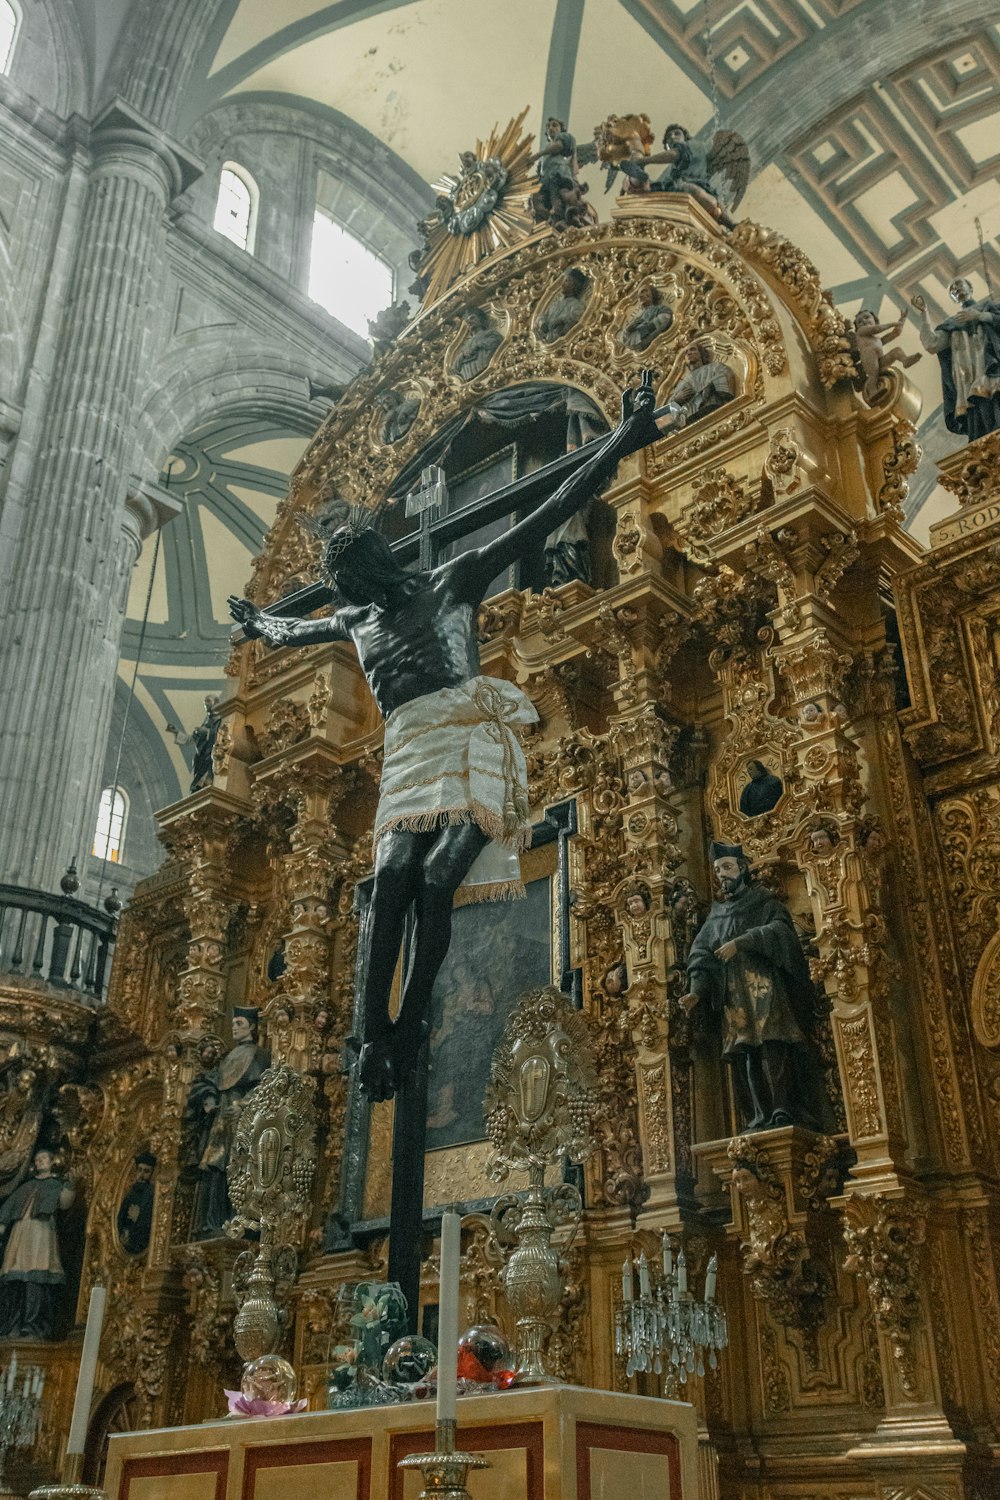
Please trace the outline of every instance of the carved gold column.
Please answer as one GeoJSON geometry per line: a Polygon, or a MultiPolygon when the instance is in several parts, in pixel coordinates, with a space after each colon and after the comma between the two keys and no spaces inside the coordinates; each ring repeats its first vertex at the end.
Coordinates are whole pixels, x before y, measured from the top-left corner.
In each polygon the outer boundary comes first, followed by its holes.
{"type": "Polygon", "coordinates": [[[332,894],[338,868],[347,854],[332,822],[332,812],[354,773],[342,770],[334,747],[325,740],[313,737],[287,749],[277,764],[265,764],[255,777],[254,796],[259,806],[266,802],[282,806],[294,814],[294,822],[272,846],[277,868],[278,896],[287,913],[283,952],[285,968],[265,1012],[270,1049],[275,1064],[284,1062],[300,1071],[319,1068],[323,1032],[330,1020],[330,989],[333,930],[332,894]]]}

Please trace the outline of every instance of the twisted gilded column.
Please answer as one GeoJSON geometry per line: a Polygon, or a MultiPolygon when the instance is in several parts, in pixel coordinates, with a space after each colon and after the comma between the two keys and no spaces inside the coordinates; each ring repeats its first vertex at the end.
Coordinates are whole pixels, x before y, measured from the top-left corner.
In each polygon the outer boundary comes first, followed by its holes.
{"type": "Polygon", "coordinates": [[[126,504],[146,312],[163,245],[165,209],[196,169],[171,142],[118,101],[97,117],[91,139],[92,163],[47,408],[45,432],[33,469],[29,515],[10,553],[0,609],[0,691],[4,704],[0,737],[0,878],[27,886],[49,888],[69,857],[86,854],[96,810],[129,576],[136,554],[136,521],[126,504]]]}

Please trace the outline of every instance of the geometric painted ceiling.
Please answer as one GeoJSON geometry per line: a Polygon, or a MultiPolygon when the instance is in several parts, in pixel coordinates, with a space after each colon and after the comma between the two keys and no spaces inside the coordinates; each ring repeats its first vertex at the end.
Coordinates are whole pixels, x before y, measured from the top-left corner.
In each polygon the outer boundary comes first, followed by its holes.
{"type": "MultiPolygon", "coordinates": [[[[155,549],[153,538],[147,540],[132,578],[118,674],[126,686],[131,683],[148,594],[149,606],[135,696],[162,734],[168,722],[188,731],[202,720],[204,693],[221,689],[232,624],[225,603],[229,593],[243,595],[255,557],[308,439],[257,420],[211,426],[174,447],[170,489],[185,502],[179,515],[163,529],[151,594],[150,579],[155,549]]],[[[164,733],[163,739],[181,784],[186,789],[188,776],[183,755],[172,738],[164,733]]]]}

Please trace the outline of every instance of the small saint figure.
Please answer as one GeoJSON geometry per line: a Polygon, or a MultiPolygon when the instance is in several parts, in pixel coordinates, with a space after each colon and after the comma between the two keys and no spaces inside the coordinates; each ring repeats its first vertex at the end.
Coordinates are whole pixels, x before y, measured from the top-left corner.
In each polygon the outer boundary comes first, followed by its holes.
{"type": "Polygon", "coordinates": [[[245,1097],[258,1082],[270,1064],[270,1054],[258,1046],[258,1010],[238,1007],[234,1011],[232,1026],[233,1046],[216,1065],[193,1080],[187,1103],[189,1118],[196,1110],[207,1124],[198,1166],[199,1180],[195,1192],[192,1220],[192,1237],[196,1239],[211,1238],[223,1233],[223,1227],[232,1214],[226,1175],[236,1126],[245,1097]]]}
{"type": "Polygon", "coordinates": [[[179,746],[191,744],[193,748],[192,775],[190,790],[191,794],[213,783],[214,777],[213,752],[221,721],[217,711],[221,696],[215,692],[204,696],[205,716],[201,723],[187,735],[172,723],[166,725],[167,732],[171,734],[179,746]]]}
{"type": "Polygon", "coordinates": [[[688,993],[680,999],[688,1012],[703,1001],[722,1014],[723,1058],[731,1065],[735,1097],[745,1130],[773,1129],[796,1124],[815,1130],[827,1128],[821,1089],[819,1059],[809,1039],[814,992],[806,957],[787,906],[754,881],[742,846],[713,842],[708,852],[721,893],[693,940],[687,957],[688,993]]]}
{"type": "Polygon", "coordinates": [[[382,414],[380,438],[383,443],[394,444],[406,436],[415,421],[420,405],[419,399],[412,397],[405,397],[400,391],[390,388],[380,393],[376,398],[376,405],[382,414]]]}
{"type": "Polygon", "coordinates": [[[574,267],[566,271],[561,279],[560,294],[543,311],[536,323],[536,330],[543,343],[551,344],[565,336],[580,320],[585,310],[590,281],[581,269],[574,267]]]}
{"type": "Polygon", "coordinates": [[[711,351],[705,344],[694,342],[686,347],[684,356],[688,369],[670,394],[670,401],[683,409],[689,424],[719,409],[736,396],[736,381],[734,373],[729,366],[713,358],[711,351]]]}
{"type": "Polygon", "coordinates": [[[664,301],[662,292],[648,279],[639,288],[640,309],[627,323],[620,336],[620,342],[627,348],[639,351],[645,350],[660,334],[669,330],[673,321],[673,309],[664,301]]]}
{"type": "Polygon", "coordinates": [[[890,340],[899,338],[907,318],[906,308],[899,309],[899,318],[893,323],[879,324],[876,314],[870,309],[863,308],[854,316],[854,343],[863,381],[862,394],[869,405],[876,405],[882,393],[881,378],[894,362],[908,369],[922,358],[917,352],[909,356],[899,344],[888,350],[884,348],[883,335],[887,335],[890,340]]]}
{"type": "Polygon", "coordinates": [[[33,1156],[33,1175],[13,1191],[0,1206],[0,1234],[3,1238],[3,1258],[0,1264],[0,1338],[52,1339],[60,1295],[66,1281],[58,1240],[57,1214],[70,1208],[76,1195],[72,1183],[55,1175],[53,1153],[46,1148],[38,1148],[33,1156]]]}
{"type": "Polygon", "coordinates": [[[134,1158],[135,1176],[132,1184],[123,1198],[117,1214],[117,1226],[119,1242],[127,1255],[142,1255],[148,1247],[151,1233],[155,1189],[152,1179],[158,1159],[147,1149],[136,1154],[134,1158]]]}
{"type": "Polygon", "coordinates": [[[484,308],[473,307],[463,311],[462,318],[469,330],[455,357],[454,364],[455,373],[463,380],[470,380],[486,368],[496,350],[503,341],[503,333],[492,323],[484,308]]]}
{"type": "Polygon", "coordinates": [[[748,760],[746,768],[749,780],[742,790],[739,802],[739,810],[746,817],[757,817],[772,810],[780,799],[784,789],[782,779],[768,770],[764,763],[757,759],[748,760]]]}
{"type": "Polygon", "coordinates": [[[969,279],[957,276],[949,286],[949,295],[959,309],[932,329],[924,298],[918,295],[910,300],[921,317],[920,338],[924,348],[938,356],[940,364],[945,422],[948,431],[962,434],[972,441],[1000,428],[1000,304],[990,296],[976,301],[969,279]]]}

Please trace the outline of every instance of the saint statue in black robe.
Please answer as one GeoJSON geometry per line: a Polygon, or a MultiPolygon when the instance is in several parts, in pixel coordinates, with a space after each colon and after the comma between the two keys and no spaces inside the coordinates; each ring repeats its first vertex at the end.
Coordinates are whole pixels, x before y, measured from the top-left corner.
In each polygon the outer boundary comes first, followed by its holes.
{"type": "Polygon", "coordinates": [[[782,780],[774,774],[759,760],[749,760],[747,764],[747,773],[750,779],[741,792],[739,803],[739,811],[747,817],[757,817],[773,809],[782,795],[784,789],[782,780]]]}
{"type": "Polygon", "coordinates": [[[722,891],[693,940],[687,958],[688,993],[682,1002],[688,1010],[703,1000],[722,1015],[724,1059],[732,1065],[735,1094],[746,1130],[772,1129],[795,1124],[818,1130],[828,1128],[829,1106],[822,1093],[819,1059],[810,1039],[814,1002],[813,983],[799,937],[786,906],[762,887],[753,883],[742,847],[713,843],[709,854],[722,891]]]}
{"type": "Polygon", "coordinates": [[[53,1174],[53,1154],[45,1148],[36,1150],[33,1161],[34,1175],[17,1187],[0,1205],[0,1231],[3,1235],[3,1257],[0,1266],[0,1338],[53,1339],[55,1317],[66,1278],[60,1252],[57,1230],[57,1214],[71,1207],[76,1193],[71,1183],[53,1174]]]}
{"type": "Polygon", "coordinates": [[[123,1250],[130,1255],[143,1254],[148,1247],[151,1233],[155,1188],[151,1178],[156,1166],[156,1157],[146,1150],[135,1155],[135,1179],[120,1203],[116,1221],[119,1239],[123,1250]]]}

